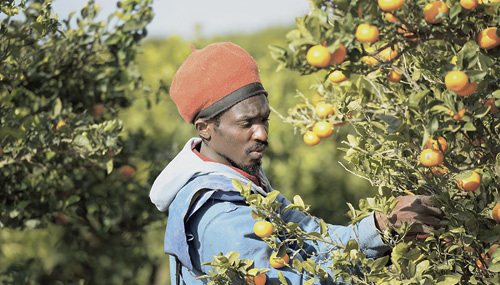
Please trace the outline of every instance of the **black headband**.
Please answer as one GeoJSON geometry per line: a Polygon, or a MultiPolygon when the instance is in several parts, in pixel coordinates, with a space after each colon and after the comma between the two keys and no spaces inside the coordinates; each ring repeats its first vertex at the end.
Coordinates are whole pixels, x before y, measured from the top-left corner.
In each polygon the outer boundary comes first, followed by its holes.
{"type": "Polygon", "coordinates": [[[230,93],[206,108],[200,111],[194,118],[192,123],[201,118],[208,119],[226,110],[240,102],[250,97],[262,94],[266,96],[269,95],[260,82],[254,82],[241,87],[230,93]]]}

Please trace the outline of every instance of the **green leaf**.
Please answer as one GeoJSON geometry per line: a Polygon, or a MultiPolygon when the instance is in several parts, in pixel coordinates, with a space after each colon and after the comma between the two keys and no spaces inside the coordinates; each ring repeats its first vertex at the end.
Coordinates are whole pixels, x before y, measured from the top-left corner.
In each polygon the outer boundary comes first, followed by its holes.
{"type": "Polygon", "coordinates": [[[284,272],[279,271],[278,273],[278,277],[280,282],[280,284],[287,285],[288,285],[288,283],[283,273],[284,272]]]}
{"type": "Polygon", "coordinates": [[[409,100],[410,104],[414,105],[418,105],[421,99],[425,97],[425,96],[431,91],[427,89],[416,93],[411,93],[409,100]]]}
{"type": "Polygon", "coordinates": [[[113,163],[113,159],[109,159],[106,163],[106,170],[107,174],[110,174],[112,172],[114,164],[113,163]]]}
{"type": "Polygon", "coordinates": [[[315,262],[311,259],[308,259],[304,261],[303,260],[302,265],[303,269],[309,273],[313,275],[317,274],[316,273],[316,266],[315,262]]]}
{"type": "Polygon", "coordinates": [[[59,97],[56,100],[55,105],[54,103],[53,114],[52,113],[53,117],[54,118],[60,115],[60,113],[62,109],[62,103],[59,97]]]}
{"type": "Polygon", "coordinates": [[[461,278],[459,274],[452,275],[448,274],[446,275],[441,275],[437,280],[437,281],[436,285],[453,285],[459,283],[459,282],[461,278]]]}
{"type": "Polygon", "coordinates": [[[294,204],[295,204],[301,207],[301,208],[305,208],[305,205],[302,199],[299,195],[295,195],[293,198],[294,204]]]}
{"type": "Polygon", "coordinates": [[[386,116],[388,115],[381,114],[380,117],[383,121],[387,123],[390,126],[386,129],[389,133],[393,133],[397,131],[402,125],[402,121],[399,119],[395,117],[391,116],[386,116]]]}
{"type": "Polygon", "coordinates": [[[86,135],[82,135],[84,134],[76,136],[73,142],[75,145],[87,151],[92,151],[92,147],[89,140],[86,135]]]}

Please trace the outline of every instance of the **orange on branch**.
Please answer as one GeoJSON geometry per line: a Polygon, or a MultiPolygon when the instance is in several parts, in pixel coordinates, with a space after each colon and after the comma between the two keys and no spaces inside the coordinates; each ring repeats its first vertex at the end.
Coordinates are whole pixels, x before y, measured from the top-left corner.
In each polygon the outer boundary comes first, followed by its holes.
{"type": "Polygon", "coordinates": [[[404,4],[404,0],[378,0],[379,7],[384,11],[389,12],[395,11],[401,8],[404,4]]]}
{"type": "Polygon", "coordinates": [[[477,0],[460,0],[460,5],[464,8],[470,10],[476,8],[479,3],[479,1],[477,0]]]}
{"type": "Polygon", "coordinates": [[[469,96],[475,92],[477,88],[478,84],[479,83],[473,82],[468,84],[467,84],[465,88],[461,90],[457,91],[454,91],[458,94],[456,95],[467,97],[465,96],[469,96]]]}
{"type": "Polygon", "coordinates": [[[438,137],[437,139],[429,138],[425,146],[426,149],[437,149],[443,151],[441,152],[446,152],[447,148],[448,148],[448,144],[445,138],[443,137],[438,137]]]}
{"type": "Polygon", "coordinates": [[[136,171],[135,168],[129,165],[123,165],[119,170],[119,175],[123,178],[129,179],[133,177],[134,176],[136,171]]]}
{"type": "Polygon", "coordinates": [[[473,191],[479,188],[479,187],[481,183],[481,177],[477,172],[472,170],[468,170],[467,173],[468,174],[465,178],[456,180],[459,189],[466,191],[473,191]]]}
{"type": "Polygon", "coordinates": [[[306,55],[307,62],[311,65],[318,67],[325,67],[330,65],[331,57],[331,55],[326,47],[322,45],[317,45],[310,47],[306,55]]]}
{"type": "Polygon", "coordinates": [[[104,112],[104,105],[101,103],[97,103],[93,105],[93,116],[96,117],[101,116],[104,112]]]}
{"type": "Polygon", "coordinates": [[[496,114],[500,112],[500,110],[495,104],[495,98],[490,98],[485,101],[483,99],[484,106],[490,106],[490,108],[489,112],[492,114],[496,114]]]}
{"type": "Polygon", "coordinates": [[[445,77],[445,84],[447,88],[453,91],[458,91],[462,90],[469,84],[469,80],[467,75],[462,71],[457,70],[453,70],[453,71],[448,72],[446,76],[445,77]]]}
{"type": "Polygon", "coordinates": [[[390,74],[385,78],[389,81],[394,82],[399,82],[401,80],[402,76],[402,74],[398,71],[394,69],[393,68],[390,72],[390,74]]]}
{"type": "Polygon", "coordinates": [[[393,45],[395,46],[385,48],[378,54],[381,59],[385,61],[389,61],[393,59],[398,55],[398,51],[397,46],[393,45]]]}
{"type": "Polygon", "coordinates": [[[448,109],[448,114],[454,119],[458,121],[459,120],[460,120],[464,117],[466,109],[464,108],[466,107],[464,107],[455,114],[451,109],[449,111],[448,109]]]}
{"type": "Polygon", "coordinates": [[[385,19],[390,22],[396,22],[400,21],[394,16],[395,15],[389,12],[386,12],[385,15],[385,19]]]}
{"type": "Polygon", "coordinates": [[[447,173],[448,173],[448,168],[443,166],[433,166],[435,167],[431,167],[431,169],[430,169],[433,174],[438,175],[443,175],[447,173]]]}
{"type": "Polygon", "coordinates": [[[274,229],[273,224],[268,221],[258,221],[254,223],[253,229],[255,234],[260,237],[263,238],[270,236],[272,234],[273,230],[274,229]]]}
{"type": "Polygon", "coordinates": [[[320,139],[317,134],[312,131],[308,130],[310,131],[305,131],[307,132],[303,135],[303,139],[306,144],[311,146],[316,145],[320,142],[320,139]]]}
{"type": "Polygon", "coordinates": [[[283,267],[287,265],[284,264],[288,264],[290,260],[288,254],[286,254],[282,257],[281,258],[277,257],[277,253],[276,252],[270,255],[269,261],[271,266],[278,269],[283,267]]]}
{"type": "Polygon", "coordinates": [[[496,204],[492,210],[492,216],[494,220],[498,223],[500,223],[500,203],[496,204]]]}
{"type": "MultiPolygon", "coordinates": [[[[340,44],[339,48],[334,52],[332,56],[331,61],[336,63],[339,64],[343,62],[347,54],[347,51],[343,44],[340,44]]],[[[333,63],[332,64],[333,66],[333,63]]]]}
{"type": "Polygon", "coordinates": [[[434,24],[441,23],[443,19],[434,19],[438,13],[446,13],[450,12],[448,7],[444,2],[440,1],[435,1],[428,4],[424,7],[424,17],[427,22],[434,24]]]}
{"type": "Polygon", "coordinates": [[[262,273],[257,275],[257,273],[259,269],[257,268],[252,268],[247,272],[248,276],[245,278],[248,284],[255,285],[265,285],[267,277],[265,273],[262,273]]]}
{"type": "Polygon", "coordinates": [[[343,72],[341,71],[343,70],[336,70],[329,74],[328,79],[333,82],[335,83],[339,83],[347,79],[347,78],[343,72]]]}
{"type": "Polygon", "coordinates": [[[316,122],[313,127],[313,132],[320,138],[325,138],[330,136],[333,132],[333,126],[331,123],[324,121],[319,121],[321,122],[316,122]]]}
{"type": "Polygon", "coordinates": [[[478,36],[477,41],[480,47],[486,49],[491,49],[499,45],[500,45],[500,38],[497,33],[498,28],[496,27],[490,27],[481,31],[478,36]]]}
{"type": "Polygon", "coordinates": [[[427,166],[434,166],[438,165],[442,163],[444,159],[444,155],[443,154],[440,150],[434,149],[424,149],[421,153],[420,157],[420,161],[422,165],[427,166]]]}
{"type": "Polygon", "coordinates": [[[59,121],[56,126],[56,130],[60,130],[58,129],[60,128],[66,125],[67,124],[63,121],[59,121]]]}
{"type": "Polygon", "coordinates": [[[334,114],[334,110],[332,106],[324,102],[319,102],[315,107],[315,111],[318,116],[322,118],[324,118],[330,115],[332,115],[334,114]]]}
{"type": "Polygon", "coordinates": [[[355,34],[356,39],[361,42],[366,43],[373,43],[377,41],[379,35],[379,31],[377,27],[373,25],[367,24],[360,24],[357,28],[355,34]]]}
{"type": "Polygon", "coordinates": [[[487,273],[486,269],[484,269],[488,267],[488,264],[489,260],[488,256],[483,253],[481,253],[481,258],[478,257],[476,260],[477,269],[482,272],[482,273],[486,275],[487,273]]]}

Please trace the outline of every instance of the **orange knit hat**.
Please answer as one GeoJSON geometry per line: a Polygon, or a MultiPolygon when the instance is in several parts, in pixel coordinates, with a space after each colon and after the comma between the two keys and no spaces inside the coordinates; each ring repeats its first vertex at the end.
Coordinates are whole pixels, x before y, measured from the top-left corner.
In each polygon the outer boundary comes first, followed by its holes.
{"type": "Polygon", "coordinates": [[[198,50],[191,46],[192,52],[178,70],[173,79],[170,91],[170,96],[177,106],[179,112],[185,121],[192,124],[199,118],[210,118],[228,109],[237,103],[249,97],[261,94],[268,95],[261,83],[257,63],[247,52],[240,47],[230,42],[209,44],[204,49],[198,50]]]}

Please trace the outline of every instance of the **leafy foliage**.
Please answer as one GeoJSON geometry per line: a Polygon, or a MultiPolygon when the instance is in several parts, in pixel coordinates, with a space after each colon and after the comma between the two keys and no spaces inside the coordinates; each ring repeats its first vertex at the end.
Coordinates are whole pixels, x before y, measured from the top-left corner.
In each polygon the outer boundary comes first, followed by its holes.
{"type": "Polygon", "coordinates": [[[117,118],[118,112],[132,104],[132,92],[148,92],[135,64],[139,45],[146,35],[146,26],[152,19],[151,1],[129,1],[119,2],[117,11],[108,18],[114,21],[113,29],[105,23],[94,21],[99,9],[92,1],[82,8],[78,17],[60,21],[52,10],[50,1],[2,1],[0,8],[2,12],[0,54],[0,145],[2,150],[0,160],[2,190],[0,194],[1,260],[0,279],[3,284],[70,284],[82,282],[96,284],[122,284],[138,281],[138,277],[154,271],[154,263],[142,264],[151,259],[142,245],[146,226],[162,217],[151,211],[148,193],[149,166],[135,151],[139,142],[144,140],[144,134],[131,135],[125,140],[121,137],[122,123],[117,118]],[[76,28],[71,27],[72,20],[76,20],[76,28]]]}

